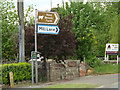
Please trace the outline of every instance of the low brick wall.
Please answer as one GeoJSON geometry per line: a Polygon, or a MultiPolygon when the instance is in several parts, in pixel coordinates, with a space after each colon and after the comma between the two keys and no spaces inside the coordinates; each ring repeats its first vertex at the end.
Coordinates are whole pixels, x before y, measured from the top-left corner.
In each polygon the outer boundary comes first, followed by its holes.
{"type": "Polygon", "coordinates": [[[76,77],[80,77],[80,61],[78,60],[65,60],[65,64],[57,63],[55,61],[51,61],[47,62],[47,80],[52,81],[54,81],[64,79],[72,79],[76,77]]]}

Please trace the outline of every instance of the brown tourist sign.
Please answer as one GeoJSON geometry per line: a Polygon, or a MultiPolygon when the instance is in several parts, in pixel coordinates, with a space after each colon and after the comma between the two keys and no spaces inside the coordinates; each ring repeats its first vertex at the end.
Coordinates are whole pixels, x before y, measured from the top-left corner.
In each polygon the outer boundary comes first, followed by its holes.
{"type": "Polygon", "coordinates": [[[42,12],[38,11],[37,15],[38,13],[37,18],[37,23],[42,24],[52,24],[56,25],[57,24],[59,20],[59,16],[57,12],[42,12]]]}

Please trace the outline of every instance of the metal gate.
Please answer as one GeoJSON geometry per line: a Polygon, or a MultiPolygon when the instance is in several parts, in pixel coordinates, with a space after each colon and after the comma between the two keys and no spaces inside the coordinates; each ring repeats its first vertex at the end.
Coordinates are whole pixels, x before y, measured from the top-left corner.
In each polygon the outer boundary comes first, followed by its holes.
{"type": "Polygon", "coordinates": [[[46,63],[46,59],[41,60],[43,61],[38,62],[38,80],[39,82],[43,81],[47,81],[47,72],[46,63]]]}

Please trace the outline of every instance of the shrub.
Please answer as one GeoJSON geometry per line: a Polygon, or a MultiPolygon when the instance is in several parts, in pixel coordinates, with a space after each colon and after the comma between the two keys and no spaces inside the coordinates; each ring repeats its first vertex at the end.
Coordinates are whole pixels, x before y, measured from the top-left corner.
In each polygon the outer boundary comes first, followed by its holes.
{"type": "Polygon", "coordinates": [[[13,63],[11,64],[4,64],[2,67],[2,83],[5,84],[9,84],[10,80],[9,82],[9,72],[13,72],[13,79],[15,83],[25,80],[31,80],[32,76],[31,71],[31,64],[27,63],[19,63],[15,64],[17,63],[13,63]]]}
{"type": "Polygon", "coordinates": [[[95,57],[91,57],[93,58],[87,60],[87,61],[91,68],[92,67],[93,68],[97,66],[100,66],[104,63],[102,61],[97,59],[97,57],[93,56],[95,57]]]}

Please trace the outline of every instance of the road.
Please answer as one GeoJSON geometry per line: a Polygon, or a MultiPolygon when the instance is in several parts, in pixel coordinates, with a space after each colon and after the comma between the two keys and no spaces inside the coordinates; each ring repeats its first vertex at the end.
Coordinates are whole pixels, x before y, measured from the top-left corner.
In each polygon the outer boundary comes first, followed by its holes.
{"type": "Polygon", "coordinates": [[[118,88],[118,74],[108,74],[106,75],[93,75],[87,76],[76,78],[72,80],[63,80],[52,82],[42,84],[38,85],[22,87],[23,88],[39,88],[46,87],[59,84],[67,84],[72,83],[70,84],[75,83],[73,84],[78,83],[82,83],[80,84],[84,83],[91,84],[96,84],[101,86],[98,88],[118,88]]]}

